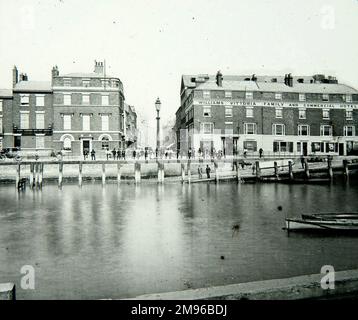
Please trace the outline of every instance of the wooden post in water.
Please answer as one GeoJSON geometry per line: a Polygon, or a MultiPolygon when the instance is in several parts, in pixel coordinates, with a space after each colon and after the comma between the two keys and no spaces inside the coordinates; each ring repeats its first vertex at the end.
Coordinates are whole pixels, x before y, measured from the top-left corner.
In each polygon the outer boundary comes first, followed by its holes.
{"type": "Polygon", "coordinates": [[[349,177],[349,172],[348,163],[347,159],[343,159],[343,173],[346,179],[350,178],[349,177]]]}
{"type": "Polygon", "coordinates": [[[330,180],[334,179],[333,178],[333,174],[332,161],[332,157],[330,156],[328,156],[327,161],[328,175],[330,180]]]}
{"type": "Polygon", "coordinates": [[[39,173],[38,186],[41,190],[42,189],[43,177],[43,171],[44,165],[43,163],[39,163],[39,170],[40,168],[39,173]]]}
{"type": "Polygon", "coordinates": [[[141,167],[140,163],[136,162],[135,163],[135,181],[136,185],[138,183],[140,183],[141,179],[141,167]]]}
{"type": "Polygon", "coordinates": [[[102,185],[104,186],[106,182],[106,174],[105,167],[105,163],[102,163],[102,185]]]}
{"type": "Polygon", "coordinates": [[[83,164],[80,160],[79,165],[79,172],[78,181],[80,188],[82,185],[82,168],[83,164]]]}
{"type": "Polygon", "coordinates": [[[294,177],[293,174],[292,161],[288,161],[289,173],[289,179],[292,180],[293,180],[294,177]]]}
{"type": "Polygon", "coordinates": [[[305,178],[308,179],[309,179],[310,175],[309,171],[309,167],[308,162],[306,157],[304,160],[304,162],[305,178]]]}
{"type": "Polygon", "coordinates": [[[63,174],[63,163],[61,162],[59,162],[59,172],[58,183],[58,187],[61,188],[62,188],[63,174]]]}
{"type": "Polygon", "coordinates": [[[241,181],[241,174],[239,163],[240,162],[236,161],[236,174],[237,182],[240,183],[241,181]]]}
{"type": "Polygon", "coordinates": [[[256,161],[255,164],[255,168],[256,178],[259,180],[261,177],[261,172],[260,165],[259,161],[256,161]]]}
{"type": "Polygon", "coordinates": [[[21,166],[19,162],[16,166],[16,182],[15,186],[18,191],[19,189],[20,182],[21,170],[21,166]]]}
{"type": "Polygon", "coordinates": [[[183,184],[185,180],[185,164],[183,163],[181,163],[181,180],[183,184]]]}
{"type": "Polygon", "coordinates": [[[218,183],[219,183],[220,178],[219,173],[218,166],[218,162],[216,161],[214,162],[215,176],[215,182],[218,183]]]}
{"type": "Polygon", "coordinates": [[[188,182],[190,185],[191,181],[191,163],[189,159],[187,165],[187,170],[188,182]]]}
{"type": "Polygon", "coordinates": [[[278,180],[279,178],[278,169],[278,165],[276,161],[274,161],[274,174],[276,179],[278,180]]]}
{"type": "Polygon", "coordinates": [[[37,188],[39,184],[39,163],[36,163],[35,166],[35,188],[37,188]]]}
{"type": "Polygon", "coordinates": [[[31,190],[34,186],[34,163],[31,163],[30,166],[30,174],[29,183],[31,190]]]}
{"type": "Polygon", "coordinates": [[[164,181],[164,163],[162,163],[158,161],[158,183],[163,183],[164,181]]]}
{"type": "Polygon", "coordinates": [[[118,162],[117,167],[117,183],[120,184],[121,178],[121,166],[118,162]]]}

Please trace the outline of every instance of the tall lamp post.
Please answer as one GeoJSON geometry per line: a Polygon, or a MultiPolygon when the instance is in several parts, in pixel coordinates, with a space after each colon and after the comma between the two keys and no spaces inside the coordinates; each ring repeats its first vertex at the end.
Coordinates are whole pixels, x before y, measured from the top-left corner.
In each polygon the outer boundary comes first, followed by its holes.
{"type": "Polygon", "coordinates": [[[160,97],[158,97],[155,103],[155,107],[157,112],[157,118],[156,116],[157,124],[157,135],[156,152],[156,153],[157,158],[160,150],[160,118],[159,114],[161,107],[161,102],[159,98],[160,97]]]}

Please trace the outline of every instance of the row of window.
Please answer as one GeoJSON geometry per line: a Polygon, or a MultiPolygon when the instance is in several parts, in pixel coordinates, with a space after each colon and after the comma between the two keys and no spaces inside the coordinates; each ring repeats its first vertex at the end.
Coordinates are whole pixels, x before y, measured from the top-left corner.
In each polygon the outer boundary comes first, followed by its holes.
{"type": "MultiPolygon", "coordinates": [[[[119,87],[119,80],[117,79],[101,79],[101,86],[104,87],[119,87]]],[[[78,86],[78,85],[77,81],[76,83],[72,81],[72,78],[63,78],[63,86],[67,87],[78,86]]],[[[93,81],[92,84],[90,79],[82,79],[82,86],[85,87],[96,87],[96,84],[95,86],[93,81]]]]}
{"type": "MultiPolygon", "coordinates": [[[[89,114],[82,114],[82,130],[85,131],[90,131],[91,129],[91,115],[89,114]]],[[[63,117],[63,129],[66,130],[71,130],[72,128],[72,115],[70,114],[64,114],[63,117]]],[[[104,131],[109,131],[109,115],[107,114],[101,114],[101,130],[104,131]]]]}
{"type": "MultiPolygon", "coordinates": [[[[257,134],[257,123],[244,123],[244,134],[251,135],[257,134]]],[[[283,136],[285,135],[285,124],[272,124],[272,135],[283,136]]],[[[214,123],[200,123],[200,132],[206,134],[212,134],[214,131],[214,123]]],[[[320,125],[320,136],[332,136],[333,132],[333,129],[331,125],[320,125]]],[[[310,136],[310,126],[302,124],[298,126],[298,136],[310,136]]],[[[344,136],[355,136],[355,126],[344,126],[343,133],[344,136]]]]}
{"type": "MultiPolygon", "coordinates": [[[[45,99],[44,101],[45,96],[43,95],[36,95],[35,98],[36,103],[35,101],[36,106],[41,107],[45,106],[45,99]]],[[[20,102],[22,106],[28,106],[29,104],[29,94],[21,94],[20,97],[20,102]]],[[[72,95],[70,94],[65,94],[63,95],[64,99],[64,105],[72,105],[72,95]]],[[[90,94],[82,94],[82,104],[85,105],[90,105],[90,94]]],[[[108,106],[109,104],[109,95],[102,95],[101,98],[101,105],[108,106]]]]}
{"type": "MultiPolygon", "coordinates": [[[[212,116],[211,111],[211,106],[204,106],[203,109],[203,117],[210,117],[212,116]]],[[[233,115],[233,107],[231,106],[225,106],[225,117],[232,117],[233,115]]],[[[250,118],[254,117],[254,108],[252,107],[246,107],[246,118],[250,118]]],[[[278,118],[283,118],[283,108],[279,107],[275,107],[275,117],[278,118]]],[[[322,118],[325,119],[329,120],[330,118],[330,109],[323,109],[322,112],[322,118]]],[[[299,109],[299,119],[306,119],[306,109],[299,109]]],[[[348,120],[352,120],[353,118],[353,110],[346,110],[346,119],[348,120]]],[[[190,110],[188,113],[189,114],[190,110]]]]}
{"type": "MultiPolygon", "coordinates": [[[[45,95],[41,94],[36,94],[35,97],[35,105],[39,107],[41,107],[45,106],[45,95]]],[[[28,94],[21,94],[20,97],[20,104],[24,106],[29,105],[29,101],[30,95],[28,94]]]]}
{"type": "MultiPolygon", "coordinates": [[[[73,103],[71,94],[64,94],[63,97],[63,104],[66,105],[72,105],[73,103]]],[[[82,104],[85,105],[90,105],[90,94],[82,94],[82,104]]],[[[101,105],[106,106],[110,105],[109,104],[109,95],[101,95],[101,105]]]]}
{"type": "MultiPolygon", "coordinates": [[[[350,94],[344,94],[346,95],[342,95],[343,99],[346,103],[351,103],[352,101],[352,95],[350,94]]],[[[253,99],[253,92],[250,92],[246,91],[245,93],[245,97],[248,101],[253,99]]],[[[211,97],[211,91],[203,91],[203,98],[206,99],[210,99],[211,97]]],[[[306,100],[306,94],[304,93],[299,93],[299,101],[301,102],[305,102],[306,100]]],[[[329,94],[322,94],[322,101],[327,102],[329,101],[329,94]]],[[[282,100],[282,93],[275,93],[274,96],[275,96],[275,100],[282,100]]],[[[232,91],[225,91],[225,98],[232,98],[232,91]]]]}
{"type": "MultiPolygon", "coordinates": [[[[45,129],[45,113],[43,112],[36,112],[35,125],[37,130],[38,129],[45,129]]],[[[29,112],[23,112],[23,110],[20,114],[20,129],[28,129],[30,128],[29,121],[29,112]]]]}

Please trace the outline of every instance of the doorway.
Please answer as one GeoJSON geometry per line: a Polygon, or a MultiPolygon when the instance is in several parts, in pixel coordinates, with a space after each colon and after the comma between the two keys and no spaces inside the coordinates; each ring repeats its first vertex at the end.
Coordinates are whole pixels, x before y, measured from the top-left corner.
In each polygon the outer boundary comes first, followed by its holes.
{"type": "Polygon", "coordinates": [[[308,154],[307,149],[307,142],[302,142],[302,150],[303,156],[307,156],[307,152],[308,154]]]}
{"type": "Polygon", "coordinates": [[[344,143],[339,143],[338,147],[339,155],[342,156],[344,155],[344,143]]]}
{"type": "Polygon", "coordinates": [[[82,140],[82,154],[89,154],[90,152],[90,140],[82,140]]]}

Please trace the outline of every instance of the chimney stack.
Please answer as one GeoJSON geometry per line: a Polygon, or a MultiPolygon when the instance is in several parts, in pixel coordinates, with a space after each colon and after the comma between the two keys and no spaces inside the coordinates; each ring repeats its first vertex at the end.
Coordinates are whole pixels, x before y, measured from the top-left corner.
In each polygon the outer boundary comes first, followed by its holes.
{"type": "Polygon", "coordinates": [[[51,73],[51,84],[53,87],[53,81],[55,77],[59,76],[59,72],[58,67],[57,65],[53,67],[51,73]]]}
{"type": "Polygon", "coordinates": [[[222,87],[223,76],[222,75],[220,71],[218,71],[216,77],[216,82],[217,86],[222,87]]]}
{"type": "Polygon", "coordinates": [[[288,86],[293,87],[293,78],[290,72],[288,75],[288,86]]]}
{"type": "Polygon", "coordinates": [[[104,66],[103,62],[97,62],[95,59],[95,65],[94,72],[97,74],[104,74],[104,66]]]}
{"type": "Polygon", "coordinates": [[[14,66],[13,71],[13,89],[18,82],[18,70],[16,66],[14,66]]]}

